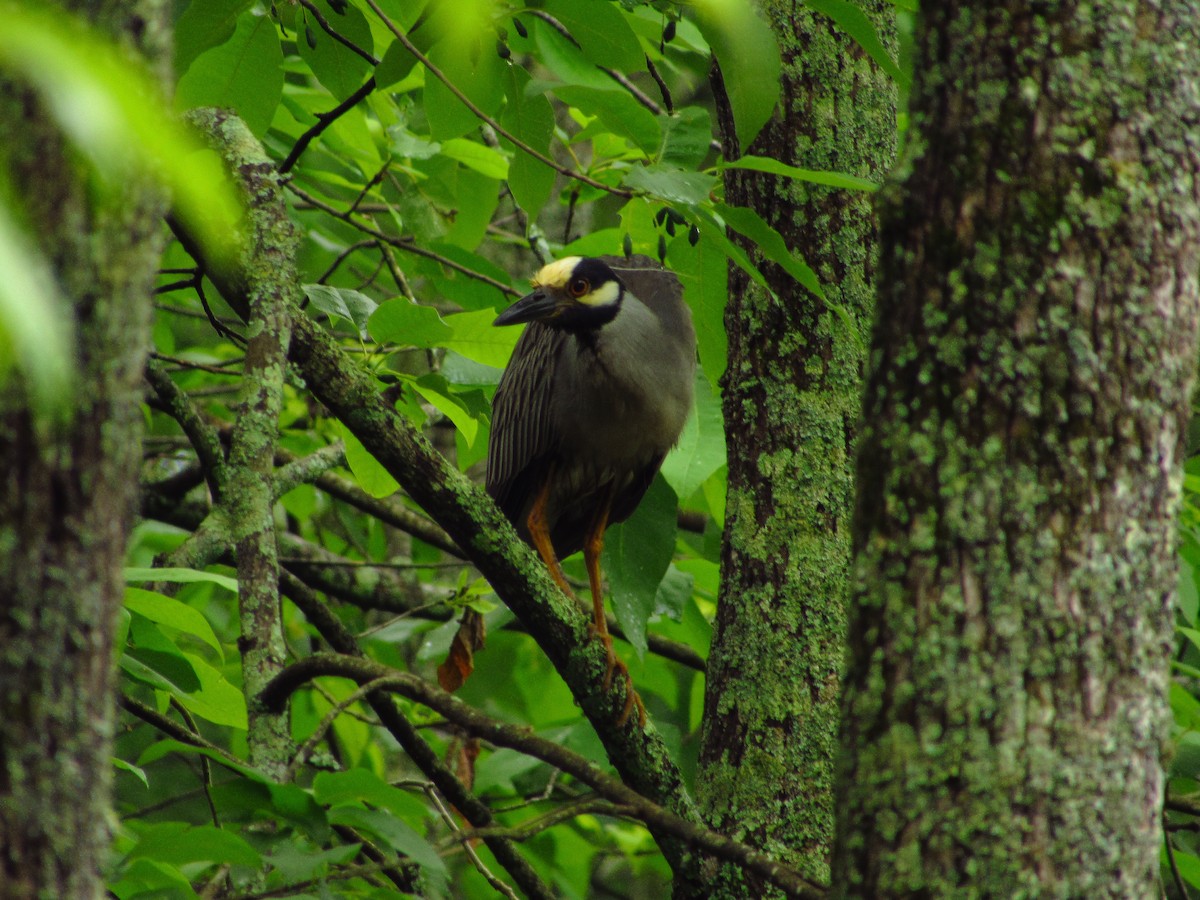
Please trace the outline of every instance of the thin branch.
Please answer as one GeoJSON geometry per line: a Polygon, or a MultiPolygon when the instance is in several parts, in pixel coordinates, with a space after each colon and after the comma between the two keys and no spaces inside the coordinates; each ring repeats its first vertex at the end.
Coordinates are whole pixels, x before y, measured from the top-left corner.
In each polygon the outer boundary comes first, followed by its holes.
{"type": "Polygon", "coordinates": [[[291,693],[315,677],[330,676],[350,678],[361,683],[370,681],[429,707],[466,731],[493,744],[530,755],[574,776],[610,801],[629,808],[634,816],[651,826],[680,838],[692,847],[733,862],[771,882],[794,897],[825,897],[826,887],[807,880],[787,866],[754,849],[673,814],[602,771],[594,762],[524,729],[499,722],[417,677],[361,657],[320,653],[290,666],[265,688],[260,700],[269,708],[282,709],[291,693]]]}
{"type": "MultiPolygon", "coordinates": [[[[395,738],[416,766],[474,827],[489,827],[494,821],[491,811],[465,787],[397,708],[393,700],[386,694],[376,691],[368,694],[367,701],[382,723],[395,738]]],[[[361,654],[356,641],[337,618],[308,587],[285,572],[280,582],[286,593],[331,647],[343,654],[361,654]]],[[[553,900],[555,895],[517,850],[510,840],[489,836],[485,841],[498,861],[527,895],[538,900],[553,900]]]]}
{"type": "MultiPolygon", "coordinates": [[[[674,114],[673,102],[669,88],[651,59],[648,55],[645,58],[647,65],[647,70],[658,86],[668,113],[669,114],[674,114]]],[[[714,139],[711,143],[719,153],[720,148],[720,144],[714,139]]]]}
{"type": "MultiPolygon", "coordinates": [[[[493,874],[479,857],[469,839],[461,841],[460,845],[475,868],[496,891],[511,900],[520,900],[512,889],[493,874]]],[[[426,794],[438,811],[443,821],[455,836],[462,834],[453,816],[447,808],[434,787],[431,785],[426,788],[426,794]]]]}
{"type": "Polygon", "coordinates": [[[311,195],[293,183],[288,183],[287,189],[314,207],[389,245],[406,252],[433,260],[449,268],[494,287],[510,296],[520,296],[520,292],[505,284],[489,276],[471,269],[455,261],[417,245],[411,241],[386,234],[373,226],[361,221],[350,213],[341,211],[311,195]]]}
{"type": "Polygon", "coordinates": [[[300,136],[287,157],[280,165],[278,171],[282,174],[288,173],[293,167],[314,139],[330,127],[334,122],[368,96],[377,86],[373,75],[359,88],[327,113],[317,114],[317,123],[300,136]]]}
{"type": "Polygon", "coordinates": [[[341,251],[335,258],[328,268],[317,278],[315,283],[321,284],[325,284],[347,258],[357,251],[364,248],[374,246],[378,246],[378,241],[369,239],[364,239],[348,246],[341,251]]]}
{"type": "Polygon", "coordinates": [[[157,729],[171,738],[185,744],[206,750],[215,756],[216,760],[241,775],[251,768],[249,764],[230,753],[222,747],[207,740],[197,733],[161,714],[155,709],[125,694],[120,694],[119,699],[120,706],[131,714],[157,729]]]}
{"type": "Polygon", "coordinates": [[[322,29],[332,38],[372,65],[378,65],[379,60],[369,52],[360,47],[331,26],[322,13],[310,0],[297,0],[297,2],[311,14],[322,29]]]}
{"type": "MultiPolygon", "coordinates": [[[[662,115],[666,114],[661,106],[643,92],[623,73],[605,66],[598,66],[598,68],[621,86],[641,105],[656,115],[662,115]]],[[[647,63],[651,62],[647,56],[647,63]]]]}
{"type": "Polygon", "coordinates": [[[220,496],[228,476],[223,449],[217,432],[195,407],[186,393],[179,388],[156,360],[148,358],[145,368],[145,376],[169,415],[178,423],[194,449],[201,464],[209,487],[215,498],[220,496]]]}
{"type": "Polygon", "coordinates": [[[366,0],[368,5],[402,45],[421,63],[426,67],[427,71],[443,83],[451,93],[481,121],[493,128],[496,132],[522,151],[565,176],[579,181],[597,189],[625,198],[633,198],[633,192],[605,184],[585,174],[563,166],[526,143],[505,128],[495,119],[484,112],[412,43],[410,39],[399,29],[383,11],[375,0],[366,0]]]}

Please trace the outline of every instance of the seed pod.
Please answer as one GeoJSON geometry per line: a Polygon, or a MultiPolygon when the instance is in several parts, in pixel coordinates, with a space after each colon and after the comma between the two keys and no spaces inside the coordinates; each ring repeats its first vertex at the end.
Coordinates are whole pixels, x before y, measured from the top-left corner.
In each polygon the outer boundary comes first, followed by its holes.
{"type": "Polygon", "coordinates": [[[656,225],[661,227],[667,215],[667,207],[661,207],[654,217],[654,221],[656,225]]]}
{"type": "Polygon", "coordinates": [[[513,17],[513,24],[518,34],[523,38],[528,38],[528,31],[522,22],[519,18],[513,17]]]}
{"type": "Polygon", "coordinates": [[[310,49],[315,49],[317,45],[317,41],[316,36],[310,25],[306,23],[305,26],[305,39],[310,49]]]}
{"type": "Polygon", "coordinates": [[[500,58],[507,60],[511,58],[511,51],[504,40],[497,40],[497,52],[500,58]]]}
{"type": "Polygon", "coordinates": [[[674,237],[676,229],[674,218],[669,216],[668,215],[666,223],[666,231],[669,236],[674,237]]]}
{"type": "Polygon", "coordinates": [[[670,43],[676,35],[676,31],[677,23],[675,19],[670,19],[665,26],[662,35],[662,39],[663,43],[670,43]]]}
{"type": "Polygon", "coordinates": [[[623,253],[626,258],[631,258],[633,254],[633,244],[631,236],[627,232],[623,239],[623,253]]]}
{"type": "Polygon", "coordinates": [[[660,233],[658,240],[658,257],[660,262],[665,263],[665,259],[667,250],[667,246],[666,237],[660,233]]]}
{"type": "Polygon", "coordinates": [[[689,230],[688,239],[691,246],[696,246],[700,237],[700,233],[698,227],[693,224],[689,230]]]}

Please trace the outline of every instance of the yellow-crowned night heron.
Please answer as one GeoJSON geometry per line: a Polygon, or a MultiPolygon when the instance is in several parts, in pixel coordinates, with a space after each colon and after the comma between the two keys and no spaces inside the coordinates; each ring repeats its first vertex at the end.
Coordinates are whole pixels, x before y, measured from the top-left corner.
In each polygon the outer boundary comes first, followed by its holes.
{"type": "Polygon", "coordinates": [[[677,442],[692,405],[696,347],[694,331],[678,278],[647,257],[564,258],[543,267],[532,280],[534,290],[499,316],[494,325],[530,323],[518,341],[495,394],[486,481],[488,491],[525,540],[536,548],[559,586],[573,598],[558,559],[583,549],[591,587],[595,629],[608,652],[607,690],[615,668],[627,681],[626,705],[619,721],[622,725],[636,704],[642,722],[646,716],[624,665],[615,656],[605,621],[599,563],[605,527],[628,518],[642,499],[669,449],[677,442]]]}

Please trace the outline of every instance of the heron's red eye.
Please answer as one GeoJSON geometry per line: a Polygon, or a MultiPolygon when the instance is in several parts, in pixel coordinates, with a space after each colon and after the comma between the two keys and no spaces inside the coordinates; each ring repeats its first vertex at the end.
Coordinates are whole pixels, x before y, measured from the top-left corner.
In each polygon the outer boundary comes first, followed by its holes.
{"type": "Polygon", "coordinates": [[[590,289],[590,282],[585,278],[577,278],[569,284],[568,289],[571,295],[576,298],[582,297],[588,293],[590,289]]]}

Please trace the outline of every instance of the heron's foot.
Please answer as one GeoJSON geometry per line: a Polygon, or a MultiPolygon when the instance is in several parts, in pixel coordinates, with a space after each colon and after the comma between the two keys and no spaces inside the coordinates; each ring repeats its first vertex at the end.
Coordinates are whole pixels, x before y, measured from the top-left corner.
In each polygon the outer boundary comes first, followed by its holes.
{"type": "Polygon", "coordinates": [[[624,727],[635,707],[638,714],[639,726],[645,728],[647,717],[644,705],[633,684],[632,679],[627,667],[614,651],[612,638],[605,628],[602,632],[593,623],[591,631],[604,644],[606,653],[606,669],[603,685],[604,692],[611,691],[615,673],[625,680],[625,701],[623,709],[616,721],[618,727],[624,727]]]}

